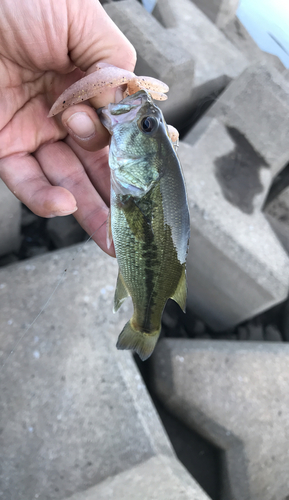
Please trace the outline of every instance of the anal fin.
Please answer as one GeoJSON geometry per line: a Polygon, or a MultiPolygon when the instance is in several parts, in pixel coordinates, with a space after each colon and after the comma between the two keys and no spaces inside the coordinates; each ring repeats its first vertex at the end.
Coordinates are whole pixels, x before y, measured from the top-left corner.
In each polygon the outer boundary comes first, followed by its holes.
{"type": "Polygon", "coordinates": [[[126,288],[124,282],[123,278],[119,270],[117,281],[115,293],[114,298],[114,303],[113,312],[115,313],[120,307],[124,301],[129,295],[129,293],[126,288]]]}
{"type": "Polygon", "coordinates": [[[187,290],[186,277],[186,272],[185,265],[184,265],[180,280],[174,293],[170,298],[176,302],[180,306],[183,311],[184,312],[185,312],[186,306],[187,290]]]}

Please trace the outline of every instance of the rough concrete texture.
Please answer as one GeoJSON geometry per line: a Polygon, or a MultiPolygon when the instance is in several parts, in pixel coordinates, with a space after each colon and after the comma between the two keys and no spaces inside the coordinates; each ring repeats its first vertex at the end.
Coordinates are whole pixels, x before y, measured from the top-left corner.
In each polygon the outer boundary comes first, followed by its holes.
{"type": "Polygon", "coordinates": [[[147,13],[141,5],[135,0],[125,0],[105,5],[105,10],[135,46],[138,54],[138,61],[136,69],[137,74],[147,74],[164,80],[171,87],[169,100],[160,104],[169,122],[172,118],[176,122],[188,109],[188,102],[192,108],[199,99],[214,92],[218,92],[226,86],[230,80],[240,74],[248,64],[246,58],[230,42],[218,28],[189,0],[179,0],[176,4],[175,0],[158,0],[153,16],[147,13]],[[193,81],[193,66],[195,70],[193,81]]]}
{"type": "Polygon", "coordinates": [[[191,235],[188,259],[188,307],[215,330],[222,330],[234,326],[284,300],[288,294],[289,276],[289,260],[287,255],[260,209],[260,199],[263,193],[262,178],[266,177],[268,168],[262,159],[253,149],[245,138],[233,129],[229,129],[216,120],[209,120],[207,127],[192,146],[184,143],[180,143],[179,154],[186,180],[191,219],[191,235]]]}
{"type": "Polygon", "coordinates": [[[157,14],[165,26],[165,20],[168,12],[174,16],[174,27],[168,29],[171,35],[171,39],[178,40],[187,51],[194,57],[195,63],[195,87],[207,84],[213,80],[223,79],[224,83],[227,79],[236,78],[248,64],[246,58],[228,40],[218,28],[189,0],[181,0],[177,3],[173,0],[158,0],[157,7],[157,14]]]}
{"type": "Polygon", "coordinates": [[[223,491],[220,498],[240,500],[286,500],[289,494],[289,457],[288,453],[289,439],[289,387],[289,345],[282,343],[271,343],[180,340],[166,339],[160,342],[152,359],[153,378],[156,392],[164,405],[190,427],[197,430],[205,437],[224,450],[223,477],[223,491]]]}
{"type": "Polygon", "coordinates": [[[159,79],[165,82],[170,88],[169,100],[163,103],[163,110],[169,119],[178,113],[178,107],[182,107],[190,101],[193,89],[194,75],[194,58],[179,42],[172,37],[170,31],[160,24],[152,15],[147,12],[141,4],[135,0],[124,0],[120,2],[113,2],[104,6],[108,14],[132,43],[137,51],[137,63],[135,71],[136,75],[148,75],[159,79]]]}
{"type": "MultiPolygon", "coordinates": [[[[103,254],[93,242],[13,265],[0,271],[0,296],[1,306],[0,329],[0,364],[0,429],[0,497],[6,500],[30,499],[59,500],[92,487],[106,478],[130,469],[160,454],[168,456],[172,461],[171,467],[176,467],[174,455],[130,353],[117,351],[115,345],[119,332],[131,313],[130,302],[124,304],[118,314],[112,315],[113,296],[117,272],[117,262],[103,254]],[[44,303],[46,307],[34,323],[44,303]],[[48,304],[47,300],[54,289],[54,294],[48,304]],[[14,354],[6,359],[12,349],[14,354]]],[[[187,473],[183,471],[185,478],[184,488],[196,488],[196,499],[205,500],[206,496],[187,473]]],[[[171,478],[167,478],[163,488],[165,492],[171,478]]],[[[176,480],[171,481],[173,489],[176,480]]]]}
{"type": "Polygon", "coordinates": [[[208,16],[211,21],[221,28],[230,22],[234,17],[239,4],[239,0],[193,0],[196,5],[200,9],[208,16]]]}
{"type": "Polygon", "coordinates": [[[268,165],[272,179],[284,167],[289,160],[289,143],[288,139],[289,117],[289,83],[279,71],[272,67],[268,68],[263,65],[256,65],[248,68],[237,78],[233,81],[197,125],[185,138],[186,142],[192,144],[211,118],[216,118],[226,126],[236,128],[250,143],[268,165]]]}
{"type": "Polygon", "coordinates": [[[71,496],[68,500],[142,500],[146,499],[153,500],[208,500],[209,498],[200,488],[197,484],[192,482],[189,475],[181,465],[174,459],[165,456],[157,455],[129,470],[108,478],[98,485],[82,493],[71,496]]]}
{"type": "Polygon", "coordinates": [[[4,255],[11,252],[18,251],[20,243],[20,234],[21,212],[21,205],[19,200],[14,196],[1,179],[0,180],[0,236],[0,256],[4,255]]]}
{"type": "Polygon", "coordinates": [[[274,55],[261,50],[254,40],[250,35],[246,29],[237,16],[234,16],[228,23],[221,28],[226,37],[246,56],[247,60],[253,63],[263,62],[264,64],[271,65],[275,66],[281,72],[285,71],[285,67],[281,61],[278,57],[274,55]]]}

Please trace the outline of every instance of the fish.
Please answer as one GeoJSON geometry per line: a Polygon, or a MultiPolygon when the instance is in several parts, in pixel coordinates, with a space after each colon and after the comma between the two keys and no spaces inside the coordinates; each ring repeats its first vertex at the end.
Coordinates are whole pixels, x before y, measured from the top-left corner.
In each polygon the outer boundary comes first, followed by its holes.
{"type": "Polygon", "coordinates": [[[134,310],[132,317],[125,325],[120,334],[117,343],[117,349],[130,349],[136,352],[143,361],[152,354],[160,334],[162,313],[168,299],[173,299],[185,312],[187,290],[186,277],[186,259],[188,251],[190,232],[189,210],[184,180],[180,163],[162,112],[153,101],[149,91],[141,90],[117,103],[113,103],[97,110],[100,120],[110,133],[109,163],[111,176],[110,229],[119,269],[114,299],[114,313],[118,310],[127,297],[131,297],[134,310]]]}

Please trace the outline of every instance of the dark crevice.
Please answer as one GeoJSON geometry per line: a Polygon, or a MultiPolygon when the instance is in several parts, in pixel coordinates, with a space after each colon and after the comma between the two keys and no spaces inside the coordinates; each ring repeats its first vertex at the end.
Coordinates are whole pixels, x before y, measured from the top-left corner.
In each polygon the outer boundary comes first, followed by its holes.
{"type": "Polygon", "coordinates": [[[198,101],[194,107],[194,108],[189,110],[188,114],[184,115],[181,122],[180,121],[176,124],[172,124],[177,127],[180,135],[180,139],[181,141],[196,124],[209,109],[218,99],[228,86],[225,86],[219,90],[211,93],[207,96],[205,96],[198,101]]]}
{"type": "Polygon", "coordinates": [[[268,205],[280,194],[289,186],[289,162],[283,169],[275,178],[273,181],[264,203],[263,209],[265,210],[268,205]]]}

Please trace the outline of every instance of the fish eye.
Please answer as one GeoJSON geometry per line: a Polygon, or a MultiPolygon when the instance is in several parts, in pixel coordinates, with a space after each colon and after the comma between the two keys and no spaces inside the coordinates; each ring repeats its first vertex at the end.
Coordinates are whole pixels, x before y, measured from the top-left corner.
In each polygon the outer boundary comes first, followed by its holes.
{"type": "Polygon", "coordinates": [[[158,124],[158,120],[154,117],[147,116],[149,117],[144,117],[141,122],[140,125],[141,130],[146,133],[149,133],[153,131],[157,128],[158,124]]]}

